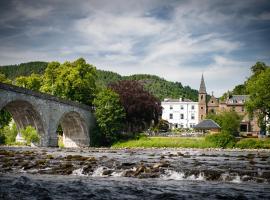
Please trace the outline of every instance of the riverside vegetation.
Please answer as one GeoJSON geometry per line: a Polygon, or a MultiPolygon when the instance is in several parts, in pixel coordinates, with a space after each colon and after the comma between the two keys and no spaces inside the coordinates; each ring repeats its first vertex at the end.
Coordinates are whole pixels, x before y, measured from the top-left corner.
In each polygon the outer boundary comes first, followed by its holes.
{"type": "MultiPolygon", "coordinates": [[[[97,70],[94,65],[88,64],[82,57],[73,62],[64,62],[66,63],[52,62],[48,63],[42,62],[34,62],[11,66],[4,66],[0,67],[0,81],[6,83],[13,84],[33,90],[43,92],[66,99],[75,101],[95,107],[95,113],[97,121],[97,126],[92,139],[93,145],[100,146],[109,146],[114,143],[118,145],[117,141],[136,138],[140,132],[144,131],[150,128],[159,131],[163,125],[161,126],[159,120],[162,110],[160,104],[160,100],[165,97],[170,97],[175,98],[180,96],[196,100],[198,92],[188,87],[183,87],[181,83],[175,83],[166,81],[156,76],[148,75],[136,75],[123,77],[115,73],[97,70]]],[[[270,67],[263,63],[259,62],[251,67],[252,74],[243,85],[237,86],[232,93],[224,94],[225,96],[235,93],[244,93],[250,95],[250,99],[246,104],[247,109],[251,115],[255,112],[258,115],[260,128],[264,134],[267,130],[270,117],[270,99],[268,87],[270,80],[270,67]]],[[[241,148],[247,147],[268,148],[269,139],[263,140],[246,140],[236,141],[234,136],[236,136],[241,118],[238,114],[232,111],[214,115],[208,115],[207,118],[212,119],[221,125],[222,133],[197,140],[187,139],[183,139],[182,146],[186,146],[196,147],[195,143],[203,148],[210,147],[219,147],[224,148],[235,147],[239,144],[241,148]]],[[[6,134],[9,129],[5,127],[9,124],[12,116],[3,109],[0,114],[0,138],[2,142],[12,143],[14,140],[14,136],[10,137],[6,134]]],[[[179,143],[173,142],[166,143],[168,139],[163,139],[163,146],[179,145],[179,143]]],[[[150,146],[152,144],[143,143],[150,146]]],[[[151,137],[148,141],[152,141],[151,137]]]]}
{"type": "Polygon", "coordinates": [[[261,139],[253,138],[245,138],[238,140],[231,136],[226,134],[219,134],[221,135],[214,134],[216,135],[211,135],[204,137],[193,137],[189,138],[181,137],[149,137],[143,136],[136,139],[114,143],[112,146],[114,148],[165,148],[163,147],[172,148],[198,148],[202,149],[213,148],[228,148],[251,149],[270,149],[270,138],[261,139]]]}

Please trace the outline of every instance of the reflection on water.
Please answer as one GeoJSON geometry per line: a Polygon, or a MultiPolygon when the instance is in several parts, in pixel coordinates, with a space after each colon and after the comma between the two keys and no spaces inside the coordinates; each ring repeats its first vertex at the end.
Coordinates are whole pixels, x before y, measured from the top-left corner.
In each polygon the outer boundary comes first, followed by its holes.
{"type": "Polygon", "coordinates": [[[246,152],[240,151],[213,150],[161,149],[135,150],[123,149],[119,150],[105,149],[66,149],[62,150],[50,148],[35,149],[27,148],[13,148],[1,147],[0,152],[0,199],[123,199],[244,199],[270,199],[270,151],[250,151],[246,152]]]}

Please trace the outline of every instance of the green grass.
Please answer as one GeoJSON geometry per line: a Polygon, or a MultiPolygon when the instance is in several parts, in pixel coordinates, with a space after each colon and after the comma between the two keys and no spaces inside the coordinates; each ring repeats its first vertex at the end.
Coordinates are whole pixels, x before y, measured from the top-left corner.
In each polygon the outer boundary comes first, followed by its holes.
{"type": "Polygon", "coordinates": [[[192,148],[207,148],[214,147],[214,145],[206,141],[205,140],[205,139],[200,137],[196,138],[192,138],[174,137],[140,137],[142,138],[121,142],[114,143],[112,147],[117,148],[126,148],[145,147],[147,148],[156,147],[160,148],[165,147],[170,147],[175,148],[173,147],[192,148]]]}
{"type": "MultiPolygon", "coordinates": [[[[111,146],[114,148],[150,148],[154,147],[159,148],[165,147],[174,148],[180,147],[181,148],[212,148],[219,147],[214,143],[212,142],[207,140],[203,137],[186,138],[182,137],[141,137],[138,139],[136,139],[125,141],[115,143],[111,146]]],[[[270,138],[266,138],[268,139],[242,139],[235,144],[234,146],[230,146],[230,148],[235,147],[233,148],[250,149],[270,149],[270,138]]]]}
{"type": "Polygon", "coordinates": [[[244,138],[246,139],[242,139],[236,143],[235,147],[237,148],[246,149],[270,149],[270,138],[261,139],[253,138],[244,138]]]}

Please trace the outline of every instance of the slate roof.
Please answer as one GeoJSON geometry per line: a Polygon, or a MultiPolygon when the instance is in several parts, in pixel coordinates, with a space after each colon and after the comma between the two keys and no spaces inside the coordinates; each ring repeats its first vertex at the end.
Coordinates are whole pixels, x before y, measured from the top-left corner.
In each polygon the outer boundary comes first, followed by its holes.
{"type": "Polygon", "coordinates": [[[165,98],[163,102],[194,102],[191,100],[186,98],[180,99],[182,100],[178,99],[174,99],[166,98],[166,100],[165,98]]]}
{"type": "Polygon", "coordinates": [[[203,120],[197,124],[194,128],[197,129],[219,129],[221,128],[217,123],[210,119],[205,119],[207,120],[203,120]]]}
{"type": "Polygon", "coordinates": [[[227,104],[244,104],[246,100],[247,101],[249,99],[249,95],[233,95],[227,100],[227,104]]]}
{"type": "Polygon", "coordinates": [[[203,93],[206,94],[206,88],[204,80],[203,74],[202,74],[200,86],[199,93],[203,93]]]}

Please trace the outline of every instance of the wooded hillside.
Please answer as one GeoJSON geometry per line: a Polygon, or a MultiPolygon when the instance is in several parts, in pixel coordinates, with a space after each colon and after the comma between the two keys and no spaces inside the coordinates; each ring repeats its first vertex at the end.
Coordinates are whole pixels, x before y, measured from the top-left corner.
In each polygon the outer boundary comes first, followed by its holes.
{"type": "MultiPolygon", "coordinates": [[[[198,101],[197,100],[198,91],[187,86],[183,86],[180,82],[174,82],[168,81],[155,75],[139,74],[128,76],[122,76],[114,72],[101,70],[97,70],[97,81],[96,83],[98,87],[105,87],[111,83],[121,80],[136,80],[143,84],[144,88],[155,96],[162,100],[165,98],[177,98],[182,97],[190,99],[194,101],[198,101]]],[[[17,77],[22,76],[28,76],[33,73],[38,74],[43,74],[46,68],[48,63],[44,62],[37,61],[33,62],[23,63],[18,65],[14,65],[0,66],[0,73],[5,74],[7,78],[13,80],[17,77]]]]}

